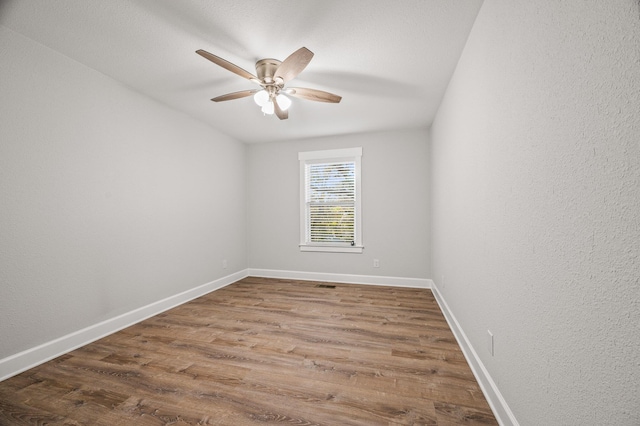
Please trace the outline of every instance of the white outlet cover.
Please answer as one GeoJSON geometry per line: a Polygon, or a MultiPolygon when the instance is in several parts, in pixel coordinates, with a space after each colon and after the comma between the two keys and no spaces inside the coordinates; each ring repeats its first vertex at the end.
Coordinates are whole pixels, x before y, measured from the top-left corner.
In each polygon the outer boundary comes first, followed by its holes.
{"type": "Polygon", "coordinates": [[[494,357],[494,337],[493,333],[489,330],[487,330],[487,348],[492,357],[493,355],[494,357]]]}

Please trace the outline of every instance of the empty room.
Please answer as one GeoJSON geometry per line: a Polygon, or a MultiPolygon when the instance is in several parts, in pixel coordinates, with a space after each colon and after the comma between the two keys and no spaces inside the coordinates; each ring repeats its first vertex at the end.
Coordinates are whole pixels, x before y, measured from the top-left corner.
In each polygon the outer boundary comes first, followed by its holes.
{"type": "Polygon", "coordinates": [[[539,0],[113,0],[0,0],[0,425],[449,425],[640,426],[640,0],[539,0]]]}

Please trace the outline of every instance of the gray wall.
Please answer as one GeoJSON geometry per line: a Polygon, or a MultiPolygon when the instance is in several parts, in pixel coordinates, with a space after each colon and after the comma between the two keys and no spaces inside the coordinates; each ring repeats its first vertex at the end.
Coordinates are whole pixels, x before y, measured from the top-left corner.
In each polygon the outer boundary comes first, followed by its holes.
{"type": "Polygon", "coordinates": [[[521,425],[640,425],[640,8],[637,0],[544,2],[485,0],[432,129],[432,254],[433,278],[521,425]],[[495,334],[495,356],[490,356],[485,342],[488,328],[495,334]]]}
{"type": "Polygon", "coordinates": [[[252,268],[277,269],[275,270],[385,276],[426,279],[430,277],[428,222],[428,188],[424,184],[428,179],[428,131],[415,130],[343,136],[288,142],[252,145],[247,147],[248,193],[248,243],[249,264],[252,268]],[[365,248],[362,254],[299,252],[299,169],[298,152],[353,147],[363,146],[362,172],[363,243],[365,248]],[[380,268],[373,268],[373,258],[380,260],[380,268]]]}
{"type": "Polygon", "coordinates": [[[0,115],[2,126],[0,133],[0,259],[0,359],[150,303],[246,268],[244,145],[234,141],[207,126],[141,96],[110,79],[58,53],[0,26],[0,115]],[[222,258],[228,259],[228,269],[222,270],[222,258]]]}

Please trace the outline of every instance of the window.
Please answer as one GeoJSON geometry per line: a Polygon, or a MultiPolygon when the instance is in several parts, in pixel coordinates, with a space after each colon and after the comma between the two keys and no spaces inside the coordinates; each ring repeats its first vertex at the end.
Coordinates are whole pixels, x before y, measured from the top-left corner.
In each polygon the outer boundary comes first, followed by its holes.
{"type": "Polygon", "coordinates": [[[360,168],[362,148],[306,152],[299,153],[300,167],[300,230],[301,236],[300,247],[301,251],[321,251],[362,253],[361,211],[360,192],[360,168]]]}

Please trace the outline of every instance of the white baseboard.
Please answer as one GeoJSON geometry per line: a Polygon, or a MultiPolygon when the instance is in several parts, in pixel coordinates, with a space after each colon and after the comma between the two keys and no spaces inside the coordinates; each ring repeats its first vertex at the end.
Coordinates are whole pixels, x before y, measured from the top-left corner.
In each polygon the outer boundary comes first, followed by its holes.
{"type": "Polygon", "coordinates": [[[460,325],[437,288],[434,283],[431,288],[434,295],[459,345],[491,408],[499,424],[503,426],[519,426],[518,422],[484,365],[480,359],[460,325]]]}
{"type": "Polygon", "coordinates": [[[292,271],[261,269],[249,269],[249,276],[269,278],[290,279],[313,281],[319,281],[341,283],[362,284],[388,286],[419,288],[431,288],[433,281],[429,279],[397,277],[358,275],[312,272],[292,271]]]}
{"type": "Polygon", "coordinates": [[[52,359],[113,333],[153,316],[235,282],[248,276],[248,270],[246,269],[186,291],[101,322],[24,351],[10,356],[0,360],[0,381],[4,380],[52,359]]]}

